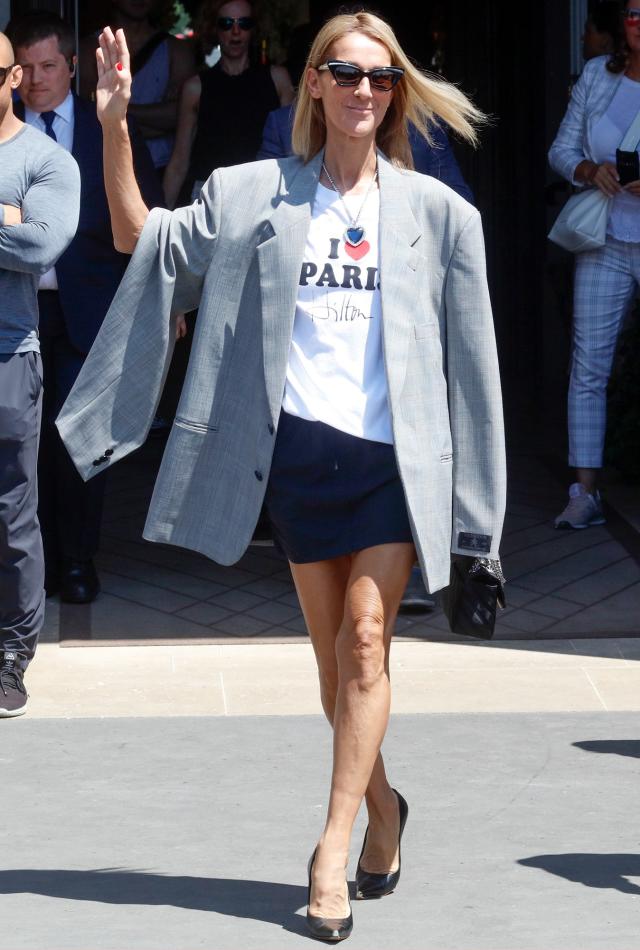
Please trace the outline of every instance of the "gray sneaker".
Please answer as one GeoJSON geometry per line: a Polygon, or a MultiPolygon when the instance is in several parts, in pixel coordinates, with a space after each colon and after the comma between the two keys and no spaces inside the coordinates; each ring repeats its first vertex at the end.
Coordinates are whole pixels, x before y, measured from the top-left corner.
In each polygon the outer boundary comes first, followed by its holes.
{"type": "Polygon", "coordinates": [[[563,511],[555,520],[555,528],[560,529],[583,529],[591,526],[602,525],[606,520],[603,514],[599,492],[588,493],[582,484],[575,483],[570,486],[569,493],[569,502],[563,511]]]}
{"type": "Polygon", "coordinates": [[[23,673],[17,664],[17,658],[15,653],[5,652],[0,667],[0,718],[16,717],[25,713],[28,696],[23,681],[23,673]]]}

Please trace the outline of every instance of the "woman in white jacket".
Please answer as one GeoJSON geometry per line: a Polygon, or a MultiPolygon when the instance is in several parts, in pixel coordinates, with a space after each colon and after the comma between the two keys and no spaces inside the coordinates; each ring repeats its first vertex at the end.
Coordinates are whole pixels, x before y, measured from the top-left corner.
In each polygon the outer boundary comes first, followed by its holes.
{"type": "Polygon", "coordinates": [[[575,481],[569,488],[569,503],[555,521],[555,527],[580,529],[605,523],[596,479],[602,466],[606,423],[606,392],[621,324],[640,282],[640,174],[635,174],[630,182],[621,181],[616,164],[616,151],[640,109],[640,0],[628,0],[621,12],[623,28],[613,55],[593,58],[586,65],[573,90],[570,103],[549,153],[551,167],[574,185],[598,188],[611,199],[606,242],[604,247],[578,254],[576,259],[571,370],[568,401],[569,465],[575,468],[575,481]]]}

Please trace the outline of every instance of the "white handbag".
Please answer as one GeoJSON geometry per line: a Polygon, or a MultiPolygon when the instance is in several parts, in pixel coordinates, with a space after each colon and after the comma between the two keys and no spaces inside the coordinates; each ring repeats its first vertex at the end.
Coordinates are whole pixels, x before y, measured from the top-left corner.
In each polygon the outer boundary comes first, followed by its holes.
{"type": "MultiPolygon", "coordinates": [[[[551,241],[571,252],[578,253],[598,248],[605,245],[610,203],[612,199],[596,188],[589,188],[571,196],[561,210],[548,236],[551,241]]],[[[621,150],[632,151],[636,149],[640,138],[640,111],[625,135],[620,147],[621,150]]]]}
{"type": "Polygon", "coordinates": [[[577,253],[601,247],[605,244],[610,202],[612,200],[597,188],[591,188],[571,196],[561,210],[548,236],[550,240],[569,251],[577,253]]]}

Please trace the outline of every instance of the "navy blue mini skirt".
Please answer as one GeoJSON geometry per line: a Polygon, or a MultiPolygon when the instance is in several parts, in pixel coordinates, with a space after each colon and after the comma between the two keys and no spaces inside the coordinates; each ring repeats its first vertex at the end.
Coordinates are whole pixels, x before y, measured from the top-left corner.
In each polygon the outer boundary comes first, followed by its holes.
{"type": "Polygon", "coordinates": [[[271,523],[274,542],[292,563],[307,563],[333,558],[384,543],[413,542],[403,489],[398,472],[393,445],[363,439],[340,431],[324,423],[305,420],[282,411],[280,416],[265,503],[271,523]]]}

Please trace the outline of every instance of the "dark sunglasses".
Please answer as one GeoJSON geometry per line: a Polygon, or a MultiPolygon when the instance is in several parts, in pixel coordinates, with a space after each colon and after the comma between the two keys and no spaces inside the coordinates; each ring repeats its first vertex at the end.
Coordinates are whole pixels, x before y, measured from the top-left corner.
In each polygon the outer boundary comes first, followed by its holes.
{"type": "Polygon", "coordinates": [[[217,30],[224,32],[231,30],[236,23],[242,31],[250,31],[254,26],[255,22],[253,18],[249,16],[237,17],[239,18],[227,17],[218,17],[217,22],[217,30]]]}
{"type": "Polygon", "coordinates": [[[0,87],[3,86],[8,74],[12,71],[16,64],[11,65],[6,67],[0,67],[0,87]]]}
{"type": "Polygon", "coordinates": [[[364,77],[368,78],[372,88],[380,91],[389,92],[400,80],[404,74],[404,69],[397,67],[379,67],[369,70],[364,70],[353,64],[340,61],[329,61],[316,68],[320,71],[330,71],[337,85],[345,87],[357,87],[364,77]]]}

